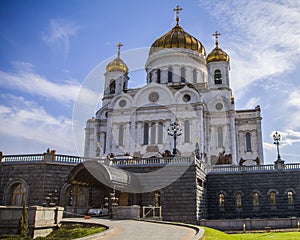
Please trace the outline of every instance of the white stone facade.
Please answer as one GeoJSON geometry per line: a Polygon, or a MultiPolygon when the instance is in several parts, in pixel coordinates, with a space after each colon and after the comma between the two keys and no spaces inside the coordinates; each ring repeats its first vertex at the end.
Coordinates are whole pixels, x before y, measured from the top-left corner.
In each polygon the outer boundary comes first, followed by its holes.
{"type": "Polygon", "coordinates": [[[229,61],[215,61],[207,63],[204,55],[191,49],[181,48],[163,48],[149,55],[145,68],[147,73],[146,85],[138,89],[128,89],[128,75],[123,71],[105,72],[106,81],[102,107],[97,112],[95,117],[86,122],[85,156],[89,157],[113,155],[117,156],[127,155],[139,157],[160,157],[167,150],[172,152],[173,146],[173,137],[169,136],[167,130],[173,122],[178,122],[183,134],[177,138],[177,148],[181,155],[192,155],[198,142],[201,155],[209,165],[222,164],[245,165],[263,164],[262,138],[260,108],[236,111],[234,105],[234,101],[230,87],[229,70],[229,61]],[[113,89],[109,89],[113,81],[115,81],[113,89]]]}

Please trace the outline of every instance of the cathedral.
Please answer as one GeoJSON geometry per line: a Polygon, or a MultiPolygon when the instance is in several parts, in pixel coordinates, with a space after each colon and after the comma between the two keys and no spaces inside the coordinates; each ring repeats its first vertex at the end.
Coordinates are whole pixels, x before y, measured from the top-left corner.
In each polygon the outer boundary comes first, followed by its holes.
{"type": "MultiPolygon", "coordinates": [[[[230,57],[219,45],[220,33],[214,32],[215,48],[208,54],[200,41],[184,30],[180,22],[179,14],[182,9],[177,6],[174,10],[176,14],[176,25],[168,32],[154,41],[149,51],[145,67],[146,74],[145,85],[139,88],[130,88],[130,70],[121,57],[121,42],[118,46],[117,57],[106,66],[103,98],[101,108],[97,110],[95,116],[86,122],[84,157],[61,155],[52,150],[41,154],[5,155],[0,152],[0,206],[20,206],[25,201],[27,206],[63,206],[66,214],[86,215],[90,209],[98,209],[106,203],[111,195],[117,201],[117,210],[138,208],[143,209],[159,209],[159,216],[162,220],[197,224],[225,230],[242,230],[244,225],[247,229],[282,228],[294,228],[300,221],[300,163],[285,164],[278,153],[278,157],[274,164],[264,165],[261,122],[261,110],[259,105],[252,109],[236,110],[234,98],[230,85],[230,57]]],[[[143,210],[139,216],[144,219],[149,216],[143,210]]],[[[278,137],[276,144],[278,150],[279,142],[278,137]]],[[[0,224],[0,229],[7,227],[0,224]]]]}
{"type": "Polygon", "coordinates": [[[128,88],[130,71],[125,62],[121,59],[120,52],[121,43],[118,44],[118,53],[116,58],[107,65],[105,74],[104,93],[102,101],[102,107],[97,111],[95,116],[87,121],[85,132],[85,142],[84,155],[88,157],[103,156],[127,156],[147,158],[152,157],[162,157],[174,152],[174,138],[167,133],[175,124],[179,134],[177,140],[176,154],[188,156],[194,151],[196,146],[208,165],[259,165],[264,163],[263,156],[260,106],[245,110],[236,110],[232,91],[230,87],[230,56],[220,48],[218,38],[220,34],[215,31],[215,47],[208,55],[205,48],[199,40],[184,30],[180,23],[179,12],[181,8],[174,9],[177,13],[175,26],[168,32],[154,41],[150,49],[145,65],[146,77],[144,86],[140,88],[128,88]]]}

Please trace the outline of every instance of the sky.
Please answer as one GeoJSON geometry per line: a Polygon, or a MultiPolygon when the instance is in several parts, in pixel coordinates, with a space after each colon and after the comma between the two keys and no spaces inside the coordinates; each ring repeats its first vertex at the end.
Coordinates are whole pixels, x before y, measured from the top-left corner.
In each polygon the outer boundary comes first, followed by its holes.
{"type": "Polygon", "coordinates": [[[296,0],[177,0],[128,1],[68,0],[42,0],[0,0],[0,150],[5,154],[43,153],[47,148],[56,149],[58,154],[83,155],[85,121],[94,115],[103,91],[103,75],[106,64],[116,56],[116,43],[122,42],[121,56],[129,68],[129,88],[145,85],[145,72],[143,68],[146,57],[136,57],[146,53],[153,42],[172,28],[176,23],[174,9],[178,4],[184,9],[180,14],[182,28],[202,42],[208,54],[214,47],[213,32],[220,31],[219,46],[230,55],[230,83],[235,99],[236,109],[251,109],[260,104],[263,119],[262,123],[265,164],[272,164],[277,158],[276,147],[273,143],[272,134],[276,131],[281,133],[280,154],[287,163],[300,162],[300,2],[296,0]]]}

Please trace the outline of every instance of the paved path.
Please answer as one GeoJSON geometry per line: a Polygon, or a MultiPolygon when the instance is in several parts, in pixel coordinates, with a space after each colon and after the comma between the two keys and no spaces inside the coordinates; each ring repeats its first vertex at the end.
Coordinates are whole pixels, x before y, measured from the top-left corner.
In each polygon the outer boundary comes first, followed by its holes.
{"type": "Polygon", "coordinates": [[[102,219],[92,218],[87,220],[76,218],[66,219],[62,221],[70,221],[88,223],[98,223],[109,227],[109,229],[103,233],[91,236],[84,239],[97,240],[160,240],[189,240],[200,239],[199,235],[195,229],[189,227],[167,224],[156,223],[150,222],[131,220],[116,220],[102,219]],[[194,238],[197,233],[198,237],[194,238]]]}

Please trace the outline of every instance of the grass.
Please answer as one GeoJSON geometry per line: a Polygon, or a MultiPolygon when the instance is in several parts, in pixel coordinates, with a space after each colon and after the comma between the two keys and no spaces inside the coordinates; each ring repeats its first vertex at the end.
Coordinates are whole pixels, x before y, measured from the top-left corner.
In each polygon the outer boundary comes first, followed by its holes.
{"type": "Polygon", "coordinates": [[[279,233],[275,232],[261,233],[256,233],[236,234],[227,234],[225,233],[211,228],[203,227],[205,231],[205,233],[201,240],[258,240],[256,239],[263,240],[299,240],[300,238],[300,232],[289,232],[279,233]]]}
{"type": "MultiPolygon", "coordinates": [[[[62,240],[60,239],[69,240],[84,237],[90,235],[91,235],[105,231],[106,229],[105,227],[97,226],[92,226],[81,224],[67,224],[63,225],[58,229],[54,231],[46,237],[39,237],[34,239],[39,240],[62,240]]],[[[30,240],[33,239],[29,237],[25,238],[18,235],[2,235],[1,234],[0,239],[9,240],[30,240]]]]}

